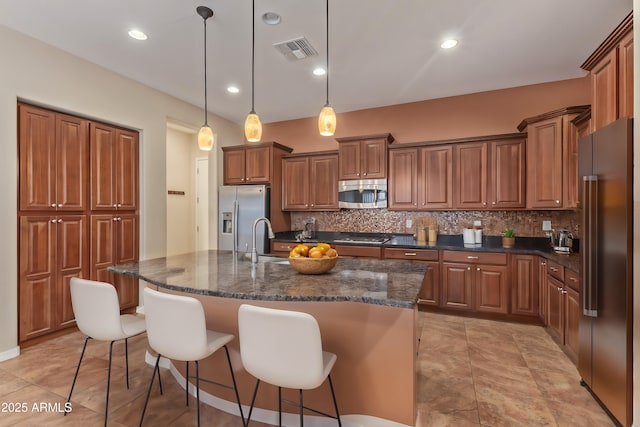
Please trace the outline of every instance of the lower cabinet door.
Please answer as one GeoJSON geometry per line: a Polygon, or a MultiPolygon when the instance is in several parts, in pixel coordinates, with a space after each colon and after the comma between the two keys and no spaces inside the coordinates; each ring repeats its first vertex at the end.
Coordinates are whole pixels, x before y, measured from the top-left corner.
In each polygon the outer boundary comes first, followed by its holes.
{"type": "Polygon", "coordinates": [[[446,263],[442,263],[442,307],[452,308],[469,311],[473,309],[472,300],[472,266],[468,264],[446,263]]]}
{"type": "Polygon", "coordinates": [[[553,277],[547,274],[547,290],[546,294],[547,302],[546,324],[551,332],[552,332],[561,343],[564,341],[563,314],[562,290],[564,286],[564,284],[553,277]]]}
{"type": "Polygon", "coordinates": [[[480,312],[490,312],[507,314],[509,310],[508,270],[507,266],[479,265],[472,267],[475,271],[474,289],[475,293],[474,298],[474,309],[480,312]]]}
{"type": "Polygon", "coordinates": [[[439,274],[439,262],[435,261],[426,262],[428,268],[423,281],[421,290],[418,297],[418,302],[421,304],[438,306],[440,302],[439,288],[440,283],[439,274]]]}
{"type": "Polygon", "coordinates": [[[577,358],[579,347],[579,326],[581,310],[580,309],[580,300],[578,292],[565,285],[564,290],[564,315],[565,313],[564,332],[565,344],[569,352],[576,358],[577,358]]]}

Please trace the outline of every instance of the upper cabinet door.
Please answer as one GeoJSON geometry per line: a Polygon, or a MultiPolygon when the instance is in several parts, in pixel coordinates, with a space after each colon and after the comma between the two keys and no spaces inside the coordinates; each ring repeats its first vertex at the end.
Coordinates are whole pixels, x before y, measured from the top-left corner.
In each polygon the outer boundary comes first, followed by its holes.
{"type": "Polygon", "coordinates": [[[619,118],[633,118],[634,86],[633,82],[634,68],[634,53],[633,32],[631,31],[621,40],[619,48],[619,118]]]}
{"type": "Polygon", "coordinates": [[[366,140],[361,142],[361,179],[379,179],[387,177],[387,144],[386,140],[381,140],[366,140]]]}
{"type": "Polygon", "coordinates": [[[86,205],[87,157],[87,120],[56,113],[27,105],[19,104],[20,196],[20,211],[52,210],[83,211],[86,205]]]}
{"type": "Polygon", "coordinates": [[[617,70],[618,50],[613,50],[597,64],[591,72],[592,110],[592,123],[595,130],[599,129],[616,120],[618,115],[618,101],[617,97],[618,91],[618,74],[617,70]]]}
{"type": "Polygon", "coordinates": [[[456,168],[456,208],[461,209],[477,208],[482,209],[487,209],[487,143],[469,143],[456,145],[454,152],[456,168]]]}
{"type": "Polygon", "coordinates": [[[117,188],[116,191],[116,197],[117,209],[122,210],[136,210],[138,205],[138,170],[139,144],[138,140],[139,136],[137,132],[133,132],[120,129],[116,130],[116,166],[115,175],[117,188]]]}
{"type": "Polygon", "coordinates": [[[272,174],[271,171],[271,156],[270,147],[266,146],[265,147],[247,148],[245,156],[246,156],[245,165],[246,183],[251,184],[266,184],[270,183],[272,174]]]}
{"type": "Polygon", "coordinates": [[[389,156],[389,195],[388,197],[389,209],[404,210],[414,210],[418,209],[418,172],[417,168],[418,164],[418,150],[415,148],[407,148],[405,149],[395,149],[390,151],[389,156]]]}
{"type": "Polygon", "coordinates": [[[91,210],[111,210],[117,208],[116,193],[116,179],[115,175],[116,167],[116,131],[112,127],[96,123],[91,123],[90,128],[91,180],[91,210]]]}
{"type": "Polygon", "coordinates": [[[282,206],[282,210],[307,210],[309,206],[309,157],[305,156],[303,157],[288,158],[282,160],[283,167],[282,172],[283,189],[282,206]]]}
{"type": "Polygon", "coordinates": [[[523,139],[514,141],[496,141],[490,143],[490,171],[491,175],[490,184],[491,209],[514,208],[523,208],[526,206],[525,193],[525,142],[523,139]]]}
{"type": "Polygon", "coordinates": [[[539,121],[528,126],[527,159],[527,208],[561,208],[563,199],[563,150],[562,129],[563,117],[559,116],[551,119],[539,121]]]}
{"type": "Polygon", "coordinates": [[[223,152],[223,159],[224,179],[223,181],[225,185],[230,185],[245,184],[245,152],[244,148],[238,148],[240,149],[227,150],[223,152]]]}
{"type": "Polygon", "coordinates": [[[311,156],[309,165],[310,171],[309,191],[310,199],[310,210],[338,210],[338,155],[322,155],[320,156],[311,156]]]}
{"type": "Polygon", "coordinates": [[[19,105],[19,152],[20,162],[19,166],[20,188],[20,210],[55,210],[57,206],[56,196],[55,139],[55,113],[26,105],[19,105]]]}
{"type": "Polygon", "coordinates": [[[348,180],[361,179],[360,173],[361,171],[361,146],[360,141],[351,141],[347,142],[339,143],[339,180],[348,180]]]}
{"type": "Polygon", "coordinates": [[[453,206],[453,150],[452,145],[444,145],[442,146],[425,147],[420,149],[420,160],[418,185],[419,197],[419,209],[451,209],[453,206]]]}

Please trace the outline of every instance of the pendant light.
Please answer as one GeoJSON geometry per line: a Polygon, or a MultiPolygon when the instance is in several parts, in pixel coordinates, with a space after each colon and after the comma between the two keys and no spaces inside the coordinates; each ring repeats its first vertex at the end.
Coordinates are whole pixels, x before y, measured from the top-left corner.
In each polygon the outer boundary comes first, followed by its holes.
{"type": "Polygon", "coordinates": [[[319,131],[322,136],[331,136],[335,133],[336,127],[336,121],[337,123],[335,112],[329,103],[329,0],[326,0],[326,50],[327,54],[326,61],[326,102],[320,112],[318,119],[318,127],[319,131]]]}
{"type": "Polygon", "coordinates": [[[252,89],[251,98],[252,96],[251,105],[251,111],[247,116],[245,122],[245,136],[248,142],[259,142],[262,135],[262,125],[258,116],[255,111],[254,104],[254,91],[255,83],[254,85],[255,42],[255,0],[252,0],[252,56],[251,65],[252,69],[251,74],[251,83],[252,89]]]}
{"type": "Polygon", "coordinates": [[[207,104],[207,53],[206,44],[207,46],[206,26],[206,20],[214,15],[213,11],[209,8],[205,6],[198,6],[196,10],[199,15],[203,18],[204,26],[204,99],[205,121],[198,134],[198,144],[200,149],[206,151],[211,151],[214,143],[213,133],[212,129],[208,125],[207,117],[208,113],[207,104]]]}

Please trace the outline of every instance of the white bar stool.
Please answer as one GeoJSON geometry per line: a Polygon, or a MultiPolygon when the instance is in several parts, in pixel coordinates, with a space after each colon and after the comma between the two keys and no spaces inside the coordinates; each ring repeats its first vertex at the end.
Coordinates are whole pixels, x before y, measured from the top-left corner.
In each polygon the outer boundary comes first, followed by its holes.
{"type": "Polygon", "coordinates": [[[300,312],[267,308],[244,304],[239,307],[238,319],[239,325],[239,336],[242,362],[246,371],[257,378],[250,409],[246,422],[248,426],[260,382],[263,381],[278,387],[279,425],[282,425],[282,406],[281,387],[299,389],[299,400],[300,426],[304,426],[303,410],[305,409],[337,420],[340,427],[341,421],[330,372],[337,359],[335,354],[323,351],[319,326],[315,318],[309,314],[300,312]],[[329,382],[336,416],[318,411],[303,405],[303,390],[315,389],[323,383],[327,378],[329,382]]]}
{"type": "Polygon", "coordinates": [[[221,348],[225,350],[233,386],[218,383],[211,381],[203,380],[235,391],[236,398],[244,427],[245,422],[227,344],[234,339],[234,335],[207,330],[204,311],[200,302],[195,298],[158,292],[149,288],[144,288],[144,304],[147,327],[147,335],[150,347],[158,354],[146,398],[139,425],[142,426],[156,371],[160,374],[158,365],[161,356],[174,360],[186,361],[185,389],[188,406],[188,390],[189,380],[188,367],[189,361],[195,361],[196,375],[197,419],[200,427],[199,370],[199,361],[208,357],[221,348]]]}
{"type": "MultiPolygon", "coordinates": [[[[112,355],[114,341],[125,340],[126,379],[127,387],[129,389],[128,360],[128,338],[138,335],[144,332],[146,328],[144,319],[136,316],[127,314],[121,315],[116,288],[108,283],[94,281],[78,278],[70,278],[70,286],[72,305],[77,326],[86,337],[82,351],[75,373],[67,403],[70,401],[88,341],[92,339],[104,341],[110,341],[108,373],[106,396],[104,425],[107,425],[112,355]]],[[[67,414],[65,405],[65,416],[67,414]]]]}

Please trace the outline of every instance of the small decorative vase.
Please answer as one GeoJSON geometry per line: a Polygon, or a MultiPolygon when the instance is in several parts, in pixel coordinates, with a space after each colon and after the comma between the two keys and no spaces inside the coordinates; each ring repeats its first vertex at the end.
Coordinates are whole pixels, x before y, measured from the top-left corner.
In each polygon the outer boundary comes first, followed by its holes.
{"type": "Polygon", "coordinates": [[[513,248],[515,243],[515,237],[502,237],[502,244],[503,248],[513,248]]]}

